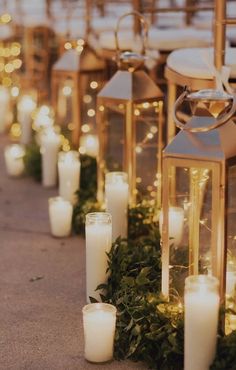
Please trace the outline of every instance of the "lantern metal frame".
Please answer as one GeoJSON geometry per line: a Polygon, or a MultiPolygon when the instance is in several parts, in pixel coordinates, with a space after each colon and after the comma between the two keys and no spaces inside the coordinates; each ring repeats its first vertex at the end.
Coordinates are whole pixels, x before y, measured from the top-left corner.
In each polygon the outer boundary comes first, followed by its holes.
{"type": "MultiPolygon", "coordinates": [[[[161,175],[161,155],[163,147],[163,94],[159,88],[142,68],[144,64],[148,32],[148,26],[144,17],[138,12],[125,13],[119,20],[115,32],[116,48],[117,62],[119,69],[111,79],[98,94],[97,99],[97,113],[99,144],[98,167],[98,188],[97,197],[101,204],[104,200],[104,180],[106,167],[104,158],[108,139],[107,134],[107,128],[105,116],[106,114],[106,105],[113,103],[116,105],[123,104],[125,107],[124,138],[123,161],[123,171],[127,172],[128,176],[129,190],[129,201],[130,205],[136,204],[136,155],[135,151],[136,141],[136,128],[134,114],[134,108],[135,104],[149,103],[158,102],[158,116],[157,120],[158,124],[157,147],[157,174],[161,175]],[[130,52],[126,52],[122,53],[119,46],[118,36],[120,24],[124,17],[131,15],[138,17],[143,27],[143,38],[142,55],[130,52]]],[[[157,193],[157,202],[160,206],[161,198],[161,181],[159,181],[159,187],[157,193]]]]}
{"type": "MultiPolygon", "coordinates": [[[[163,203],[162,246],[162,291],[165,297],[169,297],[170,251],[169,216],[170,199],[173,194],[175,187],[175,168],[204,169],[211,171],[212,177],[211,214],[212,218],[211,227],[211,256],[212,274],[218,278],[220,283],[220,296],[223,303],[225,299],[226,277],[227,247],[227,184],[227,174],[230,167],[236,165],[236,151],[235,140],[236,128],[234,123],[231,119],[236,109],[236,97],[232,95],[224,94],[218,99],[215,91],[211,90],[216,98],[215,110],[219,109],[219,113],[218,118],[215,111],[213,115],[206,107],[196,108],[196,102],[200,101],[207,104],[208,98],[201,99],[199,94],[190,94],[186,89],[177,100],[174,109],[174,117],[176,124],[181,130],[163,152],[163,203]],[[192,103],[193,111],[193,117],[187,124],[183,124],[177,117],[177,113],[178,109],[185,99],[192,103]],[[227,107],[222,111],[222,100],[227,103],[227,107]],[[170,174],[173,176],[172,180],[170,174]]],[[[189,275],[199,273],[199,221],[198,217],[202,204],[202,194],[198,191],[191,193],[193,203],[189,218],[189,244],[188,271],[189,275]]],[[[194,187],[193,180],[199,182],[200,179],[191,174],[190,179],[191,184],[190,189],[194,187]]],[[[201,175],[200,171],[196,171],[197,176],[201,175]]],[[[211,93],[207,89],[206,94],[211,93]]]]}
{"type": "Polygon", "coordinates": [[[75,49],[72,49],[65,52],[54,65],[52,69],[51,89],[52,93],[52,105],[56,112],[59,89],[60,84],[68,79],[72,81],[73,85],[72,92],[72,110],[73,124],[74,128],[72,132],[72,142],[75,146],[79,144],[79,140],[81,131],[81,125],[82,119],[81,115],[82,109],[82,100],[83,92],[85,87],[82,84],[83,76],[88,76],[97,73],[103,73],[105,66],[104,62],[86,42],[81,53],[75,49]]]}
{"type": "Polygon", "coordinates": [[[73,120],[72,143],[76,147],[79,143],[81,131],[82,116],[82,99],[85,88],[83,81],[83,75],[88,77],[95,74],[101,74],[103,80],[103,75],[105,68],[105,61],[100,57],[89,43],[89,36],[91,32],[91,0],[85,0],[86,10],[85,19],[86,23],[85,38],[80,46],[79,50],[75,49],[71,49],[64,52],[56,63],[52,67],[51,85],[52,97],[51,95],[52,105],[57,112],[57,102],[60,84],[68,79],[72,81],[73,85],[72,92],[72,116],[73,120]]]}

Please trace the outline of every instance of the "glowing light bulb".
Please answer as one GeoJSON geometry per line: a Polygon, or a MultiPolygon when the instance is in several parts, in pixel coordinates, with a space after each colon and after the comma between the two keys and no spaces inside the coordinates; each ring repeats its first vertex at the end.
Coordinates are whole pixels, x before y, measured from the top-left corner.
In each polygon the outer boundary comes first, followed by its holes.
{"type": "Polygon", "coordinates": [[[90,117],[94,117],[95,115],[96,114],[94,109],[89,109],[87,113],[88,116],[90,117]]]}
{"type": "Polygon", "coordinates": [[[140,154],[142,151],[143,150],[142,147],[138,146],[136,146],[135,150],[137,154],[140,154]]]}
{"type": "Polygon", "coordinates": [[[72,92],[72,88],[69,86],[64,86],[62,90],[64,96],[70,96],[72,92]]]}
{"type": "Polygon", "coordinates": [[[95,89],[99,86],[98,85],[97,81],[93,81],[90,83],[90,87],[93,89],[95,89]]]}
{"type": "Polygon", "coordinates": [[[70,50],[72,48],[72,44],[70,42],[66,42],[64,45],[64,47],[66,50],[70,50]]]}
{"type": "Polygon", "coordinates": [[[85,103],[89,104],[92,100],[92,96],[91,96],[87,94],[85,95],[84,95],[83,99],[84,103],[85,103]]]}

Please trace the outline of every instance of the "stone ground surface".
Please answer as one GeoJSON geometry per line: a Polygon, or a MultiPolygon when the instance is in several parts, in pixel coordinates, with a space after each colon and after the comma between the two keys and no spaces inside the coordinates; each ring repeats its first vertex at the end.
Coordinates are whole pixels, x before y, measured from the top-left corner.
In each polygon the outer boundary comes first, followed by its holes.
{"type": "Polygon", "coordinates": [[[124,361],[120,362],[114,361],[108,364],[91,364],[85,361],[83,355],[83,335],[81,310],[85,303],[85,247],[84,240],[77,236],[64,239],[55,239],[50,236],[48,214],[48,198],[58,194],[56,189],[46,189],[29,178],[12,179],[7,177],[4,164],[3,149],[8,140],[3,135],[0,139],[0,370],[54,370],[131,369],[139,370],[147,368],[141,364],[124,361]],[[41,276],[40,280],[33,279],[41,276]]]}

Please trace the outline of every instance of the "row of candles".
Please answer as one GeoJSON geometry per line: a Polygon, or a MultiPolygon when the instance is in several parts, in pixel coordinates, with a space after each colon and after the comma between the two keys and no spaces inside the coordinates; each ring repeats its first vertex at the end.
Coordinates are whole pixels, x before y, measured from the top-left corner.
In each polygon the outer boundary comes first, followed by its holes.
{"type": "MultiPolygon", "coordinates": [[[[126,173],[113,173],[107,173],[105,187],[107,212],[101,212],[91,213],[86,216],[86,298],[88,303],[92,296],[99,301],[100,297],[96,289],[98,285],[107,281],[107,254],[111,248],[112,242],[118,235],[127,236],[127,228],[128,186],[126,173]]],[[[185,298],[185,370],[207,370],[214,358],[216,345],[219,306],[218,283],[213,276],[201,276],[188,277],[186,281],[185,298]],[[196,348],[203,348],[197,352],[196,348]]],[[[102,303],[86,305],[83,309],[83,317],[85,341],[85,359],[94,362],[104,362],[112,359],[116,317],[116,310],[114,306],[102,303]]],[[[59,153],[58,169],[59,175],[59,191],[66,199],[59,197],[50,199],[49,208],[52,232],[56,236],[67,236],[70,229],[70,222],[72,215],[72,205],[74,201],[74,189],[79,183],[80,167],[78,153],[69,152],[67,153],[59,153]]],[[[175,234],[177,244],[181,235],[175,234]]],[[[172,212],[179,212],[175,208],[172,212]]]]}
{"type": "MultiPolygon", "coordinates": [[[[127,174],[122,172],[111,172],[106,174],[105,188],[106,212],[89,213],[86,217],[86,296],[87,302],[93,297],[100,301],[100,295],[96,289],[98,285],[107,281],[107,254],[110,250],[112,243],[118,236],[127,237],[127,216],[129,187],[127,181],[127,174]]],[[[213,276],[189,276],[186,281],[185,300],[185,370],[207,370],[214,357],[216,343],[219,305],[218,282],[213,276]],[[202,348],[201,352],[196,351],[196,348],[202,348]]],[[[45,187],[51,187],[57,185],[57,176],[59,181],[59,197],[49,198],[49,213],[52,236],[65,237],[71,233],[71,226],[73,207],[76,201],[75,192],[79,189],[80,171],[79,153],[75,151],[60,152],[61,141],[60,135],[51,124],[38,137],[42,158],[42,182],[45,187]]],[[[87,360],[94,362],[104,362],[112,359],[116,317],[116,307],[98,302],[97,304],[87,304],[83,309],[84,330],[85,338],[85,356],[87,360]]],[[[18,119],[21,124],[21,142],[26,145],[32,138],[32,115],[35,105],[26,97],[18,107],[18,119]]],[[[12,176],[20,176],[24,170],[24,147],[16,144],[7,147],[5,151],[5,157],[8,174],[12,176]]],[[[177,248],[182,239],[184,220],[184,210],[178,206],[170,208],[169,222],[170,234],[177,248]]],[[[160,213],[160,231],[162,223],[162,213],[160,213]]]]}

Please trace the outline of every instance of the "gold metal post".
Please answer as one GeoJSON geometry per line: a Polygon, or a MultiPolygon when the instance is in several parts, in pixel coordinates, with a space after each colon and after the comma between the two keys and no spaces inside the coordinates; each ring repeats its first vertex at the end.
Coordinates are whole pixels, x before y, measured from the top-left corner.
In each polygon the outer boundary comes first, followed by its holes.
{"type": "Polygon", "coordinates": [[[226,0],[215,0],[215,14],[214,35],[214,43],[215,41],[214,50],[214,60],[217,70],[221,69],[222,65],[224,65],[225,55],[225,33],[226,35],[225,25],[224,21],[226,17],[226,0]]]}

